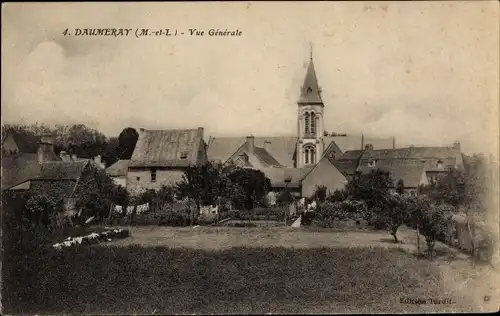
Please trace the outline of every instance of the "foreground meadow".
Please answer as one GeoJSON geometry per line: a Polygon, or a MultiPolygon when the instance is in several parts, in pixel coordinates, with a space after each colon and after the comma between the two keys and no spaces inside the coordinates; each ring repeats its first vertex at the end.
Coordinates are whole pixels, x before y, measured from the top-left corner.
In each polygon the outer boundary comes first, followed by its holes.
{"type": "MultiPolygon", "coordinates": [[[[382,233],[357,231],[298,230],[277,226],[240,228],[234,227],[163,228],[157,227],[131,227],[131,237],[107,244],[87,246],[62,253],[42,251],[22,267],[17,267],[18,287],[13,287],[4,300],[5,313],[42,314],[68,313],[103,314],[168,314],[191,313],[201,314],[258,313],[365,313],[388,312],[481,311],[496,309],[469,295],[471,290],[467,284],[466,292],[457,288],[454,279],[460,275],[452,267],[458,263],[465,267],[469,264],[459,254],[441,249],[441,255],[434,261],[417,258],[412,251],[409,239],[412,235],[410,229],[401,237],[407,243],[400,247],[387,242],[388,236],[382,233]],[[450,299],[439,304],[414,304],[401,299],[450,299]],[[449,270],[443,270],[442,266],[448,266],[449,270]]],[[[6,265],[10,271],[16,266],[6,265]]]]}

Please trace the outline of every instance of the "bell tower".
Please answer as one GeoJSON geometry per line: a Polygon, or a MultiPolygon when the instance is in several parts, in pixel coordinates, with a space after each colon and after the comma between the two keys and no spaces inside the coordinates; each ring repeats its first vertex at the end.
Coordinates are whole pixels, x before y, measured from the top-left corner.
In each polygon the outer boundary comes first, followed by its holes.
{"type": "Polygon", "coordinates": [[[324,146],[323,142],[324,124],[323,125],[324,104],[321,97],[321,90],[318,83],[314,65],[311,46],[309,63],[303,84],[301,88],[301,93],[298,102],[298,139],[296,153],[296,167],[300,168],[318,163],[323,154],[324,146]]]}

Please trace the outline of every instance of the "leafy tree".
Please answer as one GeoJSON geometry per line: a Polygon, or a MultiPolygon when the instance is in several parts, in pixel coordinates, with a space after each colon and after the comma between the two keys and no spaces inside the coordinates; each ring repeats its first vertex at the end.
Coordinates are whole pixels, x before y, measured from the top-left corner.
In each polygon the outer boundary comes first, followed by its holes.
{"type": "Polygon", "coordinates": [[[396,194],[391,194],[386,196],[383,207],[380,208],[380,215],[393,238],[395,243],[398,243],[397,232],[398,228],[406,222],[409,215],[409,210],[406,197],[396,194]]]}
{"type": "Polygon", "coordinates": [[[430,259],[432,259],[435,243],[441,236],[446,235],[451,219],[452,213],[450,210],[450,208],[445,205],[438,205],[438,206],[429,207],[428,211],[423,213],[421,219],[420,225],[422,234],[425,236],[426,243],[428,248],[428,252],[430,259]]]}
{"type": "Polygon", "coordinates": [[[116,149],[117,153],[115,154],[121,159],[129,159],[131,158],[137,142],[139,135],[135,129],[131,127],[126,127],[128,128],[123,129],[118,138],[118,146],[116,149]]]}
{"type": "MultiPolygon", "coordinates": [[[[196,205],[196,211],[199,211],[201,205],[216,204],[217,200],[218,194],[221,189],[220,185],[221,181],[221,170],[219,165],[215,165],[209,162],[199,166],[190,166],[185,170],[182,181],[176,184],[175,190],[180,198],[184,198],[186,197],[194,201],[196,205]]],[[[192,225],[194,222],[194,214],[192,210],[190,217],[191,216],[192,225]]]]}
{"type": "Polygon", "coordinates": [[[350,182],[349,181],[346,187],[346,191],[351,199],[365,201],[369,209],[383,205],[385,198],[389,193],[389,189],[394,185],[389,173],[378,169],[365,174],[357,173],[350,182]]]}
{"type": "Polygon", "coordinates": [[[404,183],[402,179],[400,179],[397,181],[396,188],[396,192],[399,194],[404,194],[404,183]]]}
{"type": "Polygon", "coordinates": [[[31,195],[28,199],[26,203],[26,209],[30,212],[31,218],[31,222],[34,223],[36,227],[41,223],[48,229],[50,222],[50,218],[52,217],[58,206],[58,203],[53,199],[45,194],[40,194],[38,195],[31,195]]]}
{"type": "Polygon", "coordinates": [[[281,206],[285,206],[290,204],[294,199],[294,198],[290,191],[288,190],[282,190],[279,194],[277,198],[277,204],[281,206]]]}
{"type": "Polygon", "coordinates": [[[345,200],[348,198],[348,194],[345,189],[341,189],[343,190],[336,190],[326,198],[328,201],[333,202],[340,202],[345,200]]]}
{"type": "Polygon", "coordinates": [[[252,169],[242,168],[236,170],[229,175],[229,177],[232,183],[240,186],[243,188],[244,196],[244,207],[248,210],[252,209],[260,202],[271,189],[271,182],[261,171],[252,169]]]}
{"type": "Polygon", "coordinates": [[[314,199],[321,203],[325,201],[327,196],[327,187],[322,185],[320,186],[316,186],[313,196],[314,199]]]}

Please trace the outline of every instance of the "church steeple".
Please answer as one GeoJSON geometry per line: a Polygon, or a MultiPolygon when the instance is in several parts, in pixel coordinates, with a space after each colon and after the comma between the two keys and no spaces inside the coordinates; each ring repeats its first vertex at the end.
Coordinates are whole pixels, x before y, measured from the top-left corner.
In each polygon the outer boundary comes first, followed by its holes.
{"type": "Polygon", "coordinates": [[[319,87],[315,70],[314,65],[312,53],[312,49],[311,47],[309,64],[307,70],[303,85],[301,89],[301,92],[298,104],[319,104],[323,105],[323,102],[321,98],[321,90],[319,87]]]}
{"type": "Polygon", "coordinates": [[[316,164],[322,156],[325,148],[324,139],[323,141],[324,131],[323,117],[324,115],[324,105],[321,96],[321,91],[318,84],[315,70],[311,48],[310,58],[309,63],[298,103],[298,108],[297,133],[298,139],[296,151],[296,167],[299,168],[316,164]]]}

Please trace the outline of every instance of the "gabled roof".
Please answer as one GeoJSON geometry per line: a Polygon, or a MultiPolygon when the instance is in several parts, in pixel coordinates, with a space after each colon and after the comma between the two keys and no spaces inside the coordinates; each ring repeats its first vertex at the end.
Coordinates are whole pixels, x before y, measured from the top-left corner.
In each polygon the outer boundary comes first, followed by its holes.
{"type": "Polygon", "coordinates": [[[62,161],[56,162],[46,162],[41,164],[41,168],[40,175],[36,180],[77,180],[82,174],[86,167],[90,164],[90,160],[79,160],[81,161],[63,162],[62,161]]]}
{"type": "Polygon", "coordinates": [[[272,187],[277,188],[283,188],[286,186],[289,188],[295,188],[300,187],[302,179],[306,176],[305,175],[314,167],[310,167],[298,168],[263,168],[257,169],[264,173],[271,181],[272,187]],[[287,185],[285,181],[286,178],[288,178],[292,181],[287,185]]]}
{"type": "Polygon", "coordinates": [[[129,163],[129,167],[185,167],[197,164],[199,159],[199,151],[201,142],[203,142],[203,129],[200,128],[196,129],[157,130],[147,130],[141,129],[139,133],[139,137],[132,156],[129,163]]]}
{"type": "Polygon", "coordinates": [[[369,167],[365,165],[359,166],[358,171],[362,173],[368,173],[374,170],[378,169],[389,172],[394,182],[395,186],[399,180],[403,180],[404,186],[407,188],[414,188],[418,187],[421,183],[423,172],[425,169],[425,163],[417,160],[384,160],[377,163],[376,167],[369,167]]]}
{"type": "Polygon", "coordinates": [[[18,131],[16,132],[11,132],[9,133],[13,138],[17,145],[21,153],[37,153],[38,148],[41,138],[40,136],[37,136],[18,131]]]}
{"type": "Polygon", "coordinates": [[[362,150],[364,146],[368,144],[372,144],[374,149],[392,149],[394,144],[392,137],[386,138],[374,137],[370,137],[359,135],[349,135],[347,136],[327,136],[323,137],[325,144],[330,144],[333,140],[343,154],[347,151],[358,150],[362,150]]]}
{"type": "Polygon", "coordinates": [[[458,167],[463,166],[463,155],[457,150],[450,147],[410,147],[406,148],[402,148],[390,150],[371,150],[365,151],[359,163],[365,165],[369,160],[416,160],[425,162],[426,168],[434,168],[437,161],[441,160],[444,166],[458,167]]]}
{"type": "Polygon", "coordinates": [[[254,147],[254,152],[255,154],[261,161],[262,162],[268,166],[280,167],[281,166],[280,163],[263,148],[259,147],[254,147]]]}
{"type": "Polygon", "coordinates": [[[347,151],[341,156],[335,159],[330,160],[344,176],[353,175],[356,171],[360,160],[364,152],[365,151],[359,150],[355,150],[351,151],[347,151]]]}
{"type": "Polygon", "coordinates": [[[127,174],[129,162],[131,160],[119,160],[110,166],[106,169],[106,173],[110,176],[114,177],[121,176],[126,176],[127,174]]]}
{"type": "Polygon", "coordinates": [[[6,156],[2,157],[2,162],[1,160],[2,167],[1,178],[2,190],[10,189],[12,187],[31,179],[36,178],[40,175],[41,168],[41,164],[38,163],[38,159],[37,154],[33,154],[19,153],[20,154],[6,156]]]}
{"type": "MultiPolygon", "coordinates": [[[[293,136],[285,136],[281,137],[254,137],[254,143],[256,147],[267,148],[266,151],[281,165],[288,167],[294,167],[294,158],[298,138],[293,136]]],[[[210,161],[220,160],[222,162],[226,162],[246,141],[246,137],[210,137],[208,143],[207,156],[210,161]]]]}
{"type": "Polygon", "coordinates": [[[311,56],[309,63],[303,85],[301,89],[301,94],[298,103],[301,104],[319,104],[324,105],[321,96],[321,91],[319,87],[312,57],[311,56]]]}

